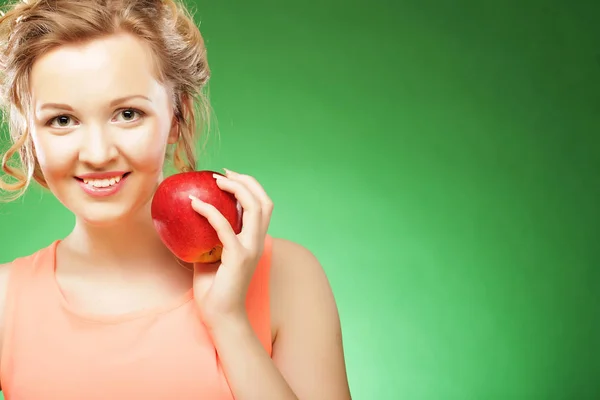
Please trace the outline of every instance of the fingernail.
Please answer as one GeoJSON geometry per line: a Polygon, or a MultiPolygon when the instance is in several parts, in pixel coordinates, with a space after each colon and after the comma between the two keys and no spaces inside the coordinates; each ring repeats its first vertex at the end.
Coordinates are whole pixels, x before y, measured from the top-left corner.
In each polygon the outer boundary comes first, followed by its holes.
{"type": "Polygon", "coordinates": [[[189,195],[189,199],[193,200],[191,201],[196,201],[200,202],[200,200],[196,197],[192,195],[189,195]]]}
{"type": "Polygon", "coordinates": [[[213,177],[217,180],[226,178],[224,176],[216,173],[214,175],[213,173],[213,177]]]}
{"type": "Polygon", "coordinates": [[[228,169],[224,168],[222,169],[224,170],[226,175],[230,175],[235,173],[234,172],[228,169]]]}

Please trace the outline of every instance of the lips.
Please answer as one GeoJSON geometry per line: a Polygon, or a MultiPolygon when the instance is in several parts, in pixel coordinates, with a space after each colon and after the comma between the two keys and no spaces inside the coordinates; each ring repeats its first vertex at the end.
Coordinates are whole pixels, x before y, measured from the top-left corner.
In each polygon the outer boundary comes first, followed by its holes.
{"type": "Polygon", "coordinates": [[[109,177],[101,179],[81,179],[84,183],[97,188],[108,187],[113,186],[121,181],[125,174],[121,175],[109,177]]]}
{"type": "Polygon", "coordinates": [[[117,193],[122,185],[124,180],[129,176],[130,172],[119,172],[96,173],[88,174],[75,177],[85,192],[94,196],[105,196],[117,193]]]}
{"type": "Polygon", "coordinates": [[[120,171],[119,170],[115,171],[95,172],[81,175],[77,175],[76,178],[82,180],[104,179],[108,179],[113,178],[119,176],[123,177],[122,176],[129,173],[128,171],[120,171]]]}

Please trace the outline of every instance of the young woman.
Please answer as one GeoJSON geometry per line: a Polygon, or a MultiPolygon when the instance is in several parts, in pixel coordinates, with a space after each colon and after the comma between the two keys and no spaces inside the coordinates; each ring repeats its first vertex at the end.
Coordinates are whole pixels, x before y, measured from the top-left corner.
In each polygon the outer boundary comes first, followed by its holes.
{"type": "Polygon", "coordinates": [[[235,195],[244,209],[243,231],[236,235],[222,215],[212,206],[191,198],[190,206],[212,223],[225,247],[219,265],[188,265],[175,258],[160,241],[150,219],[149,204],[162,175],[165,160],[171,159],[181,171],[194,169],[195,126],[207,104],[201,90],[210,76],[202,35],[182,5],[171,0],[27,0],[12,5],[0,19],[0,62],[2,98],[8,118],[13,145],[3,157],[2,167],[7,176],[0,187],[6,197],[16,198],[34,180],[51,191],[77,218],[71,234],[32,254],[0,267],[0,383],[7,399],[278,399],[349,399],[338,312],[326,277],[316,258],[301,245],[267,235],[272,203],[260,184],[250,176],[230,171],[216,181],[220,188],[235,195]],[[18,168],[9,163],[18,155],[21,161],[18,168]]]}

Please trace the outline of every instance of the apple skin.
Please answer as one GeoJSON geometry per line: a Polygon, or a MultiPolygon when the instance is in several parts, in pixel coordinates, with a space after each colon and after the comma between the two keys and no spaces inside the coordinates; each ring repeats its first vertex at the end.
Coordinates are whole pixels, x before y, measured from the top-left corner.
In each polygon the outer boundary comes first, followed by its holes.
{"type": "Polygon", "coordinates": [[[164,244],[178,258],[189,263],[214,263],[220,261],[223,247],[215,230],[206,218],[196,212],[191,206],[190,195],[214,206],[228,221],[236,234],[240,233],[242,226],[242,208],[234,195],[219,188],[213,174],[223,175],[212,171],[205,170],[179,173],[166,178],[158,186],[151,203],[151,214],[154,226],[164,244]]]}

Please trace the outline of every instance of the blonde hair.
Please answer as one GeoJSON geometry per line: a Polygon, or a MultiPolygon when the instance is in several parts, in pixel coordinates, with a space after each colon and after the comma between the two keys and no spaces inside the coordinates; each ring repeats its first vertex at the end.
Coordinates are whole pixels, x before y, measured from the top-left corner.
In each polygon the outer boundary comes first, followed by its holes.
{"type": "Polygon", "coordinates": [[[203,37],[189,12],[182,3],[174,0],[22,0],[9,6],[0,18],[0,100],[11,138],[11,147],[4,153],[0,165],[5,175],[0,180],[0,191],[8,192],[10,201],[20,197],[28,187],[32,178],[46,189],[47,185],[37,160],[28,125],[30,102],[29,75],[34,61],[47,52],[61,45],[91,40],[113,34],[125,32],[135,35],[151,47],[157,62],[157,78],[163,83],[168,83],[173,92],[174,114],[179,122],[179,138],[172,155],[173,164],[178,171],[196,170],[195,142],[198,131],[196,123],[200,122],[207,128],[210,107],[204,90],[210,74],[203,37]]]}

